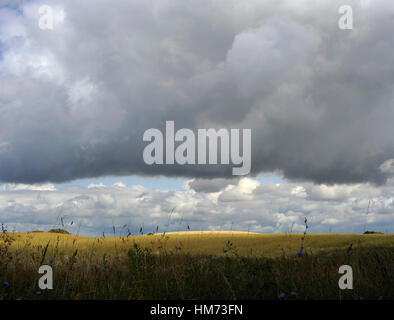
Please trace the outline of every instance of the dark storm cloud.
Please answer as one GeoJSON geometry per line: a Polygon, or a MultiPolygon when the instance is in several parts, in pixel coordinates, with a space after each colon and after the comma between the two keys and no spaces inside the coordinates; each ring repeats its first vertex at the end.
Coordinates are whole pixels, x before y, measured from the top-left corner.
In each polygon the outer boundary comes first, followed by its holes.
{"type": "Polygon", "coordinates": [[[55,14],[53,31],[38,29],[38,1],[20,1],[20,11],[10,7],[7,1],[0,2],[0,36],[2,55],[0,63],[0,181],[29,183],[46,181],[59,182],[77,178],[127,174],[209,177],[230,177],[232,168],[203,166],[147,166],[142,159],[144,131],[150,128],[164,129],[166,120],[175,120],[175,128],[252,128],[252,174],[278,170],[291,179],[307,179],[320,183],[340,183],[368,181],[382,183],[391,173],[380,169],[381,165],[394,157],[394,107],[393,4],[386,1],[347,1],[354,8],[354,30],[339,30],[338,25],[340,1],[321,1],[318,6],[305,1],[182,1],[117,1],[116,5],[101,1],[51,1],[55,14]]]}

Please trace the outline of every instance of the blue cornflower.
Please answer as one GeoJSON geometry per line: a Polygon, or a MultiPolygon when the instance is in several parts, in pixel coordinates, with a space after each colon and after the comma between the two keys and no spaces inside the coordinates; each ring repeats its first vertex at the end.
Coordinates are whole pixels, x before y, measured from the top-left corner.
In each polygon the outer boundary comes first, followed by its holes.
{"type": "Polygon", "coordinates": [[[284,298],[285,297],[285,293],[282,292],[278,297],[280,299],[284,298]]]}
{"type": "Polygon", "coordinates": [[[9,282],[5,281],[4,280],[3,284],[6,288],[7,287],[9,286],[9,282]]]}
{"type": "Polygon", "coordinates": [[[41,295],[43,293],[41,291],[37,291],[36,293],[37,295],[41,295]]]}
{"type": "Polygon", "coordinates": [[[304,251],[300,250],[298,252],[297,250],[297,254],[299,257],[303,256],[303,252],[304,251]]]}
{"type": "Polygon", "coordinates": [[[49,259],[49,263],[53,263],[54,260],[51,258],[49,259]]]}
{"type": "Polygon", "coordinates": [[[294,296],[297,296],[298,294],[296,292],[292,291],[290,294],[294,296]]]}

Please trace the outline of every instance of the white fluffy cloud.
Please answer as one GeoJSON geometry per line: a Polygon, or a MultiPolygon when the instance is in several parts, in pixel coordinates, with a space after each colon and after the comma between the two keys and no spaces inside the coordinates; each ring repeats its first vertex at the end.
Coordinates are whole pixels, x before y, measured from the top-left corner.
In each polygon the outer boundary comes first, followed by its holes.
{"type": "Polygon", "coordinates": [[[158,224],[160,231],[176,231],[185,230],[188,224],[192,230],[248,230],[258,232],[302,232],[304,216],[308,218],[311,232],[363,232],[365,227],[384,232],[394,232],[394,186],[386,186],[378,190],[370,184],[331,186],[320,186],[307,183],[302,185],[291,183],[275,184],[271,183],[261,184],[254,179],[244,178],[235,183],[231,180],[222,190],[213,192],[196,191],[192,188],[194,180],[185,181],[182,190],[161,190],[149,189],[138,185],[126,186],[121,182],[108,186],[100,184],[88,188],[76,186],[61,187],[55,190],[49,186],[21,186],[13,188],[2,185],[0,195],[0,222],[5,223],[11,229],[22,231],[37,229],[47,229],[60,225],[62,217],[65,227],[72,232],[95,236],[103,232],[111,232],[113,222],[119,232],[126,232],[128,227],[134,233],[138,233],[140,227],[144,226],[146,232],[153,232],[158,224]],[[370,208],[367,215],[368,204],[370,208]]]}
{"type": "Polygon", "coordinates": [[[9,184],[4,184],[0,185],[0,190],[5,191],[20,191],[24,190],[37,191],[56,191],[56,187],[52,184],[32,184],[34,185],[27,184],[23,184],[7,183],[9,184]]]}

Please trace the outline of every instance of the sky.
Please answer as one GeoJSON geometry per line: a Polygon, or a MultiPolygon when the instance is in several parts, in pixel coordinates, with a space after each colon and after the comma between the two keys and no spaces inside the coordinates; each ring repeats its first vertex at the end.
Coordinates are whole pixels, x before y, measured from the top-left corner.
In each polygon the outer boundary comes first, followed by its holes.
{"type": "Polygon", "coordinates": [[[392,233],[394,229],[394,87],[394,37],[394,3],[382,0],[345,1],[353,8],[354,24],[352,30],[341,30],[338,25],[342,1],[242,0],[119,0],[114,3],[103,0],[68,1],[0,0],[0,222],[17,231],[47,230],[62,223],[69,231],[86,235],[97,235],[111,230],[114,224],[119,232],[129,229],[136,234],[142,225],[148,233],[159,227],[161,231],[200,230],[247,230],[257,232],[303,232],[303,218],[308,217],[311,232],[362,232],[368,229],[392,233]],[[141,137],[150,128],[164,129],[168,120],[174,121],[176,129],[227,128],[252,129],[252,166],[249,176],[233,177],[230,165],[146,165],[142,156],[146,144],[141,137]],[[53,11],[53,29],[41,30],[39,7],[49,4],[53,11]]]}

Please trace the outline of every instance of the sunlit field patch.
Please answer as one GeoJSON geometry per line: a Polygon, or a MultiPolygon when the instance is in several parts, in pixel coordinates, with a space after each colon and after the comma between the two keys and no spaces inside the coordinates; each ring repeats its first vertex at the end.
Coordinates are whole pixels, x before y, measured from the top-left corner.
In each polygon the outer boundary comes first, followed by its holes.
{"type": "MultiPolygon", "coordinates": [[[[151,249],[153,253],[174,252],[179,252],[191,254],[200,254],[219,255],[224,254],[224,250],[228,241],[232,243],[238,254],[244,256],[263,256],[267,258],[276,257],[286,254],[293,255],[300,246],[302,234],[260,234],[256,233],[224,231],[220,232],[200,231],[193,231],[189,232],[175,232],[175,233],[129,236],[91,238],[72,235],[49,233],[10,233],[14,239],[10,247],[11,250],[20,250],[26,247],[44,246],[49,242],[48,253],[55,249],[59,252],[69,253],[76,249],[82,252],[86,251],[91,253],[92,249],[97,253],[113,254],[128,250],[135,243],[142,247],[151,249]]],[[[389,247],[394,248],[394,235],[373,234],[369,235],[349,234],[308,234],[305,241],[308,253],[316,253],[323,251],[329,251],[348,248],[351,243],[355,247],[389,247]]]]}

